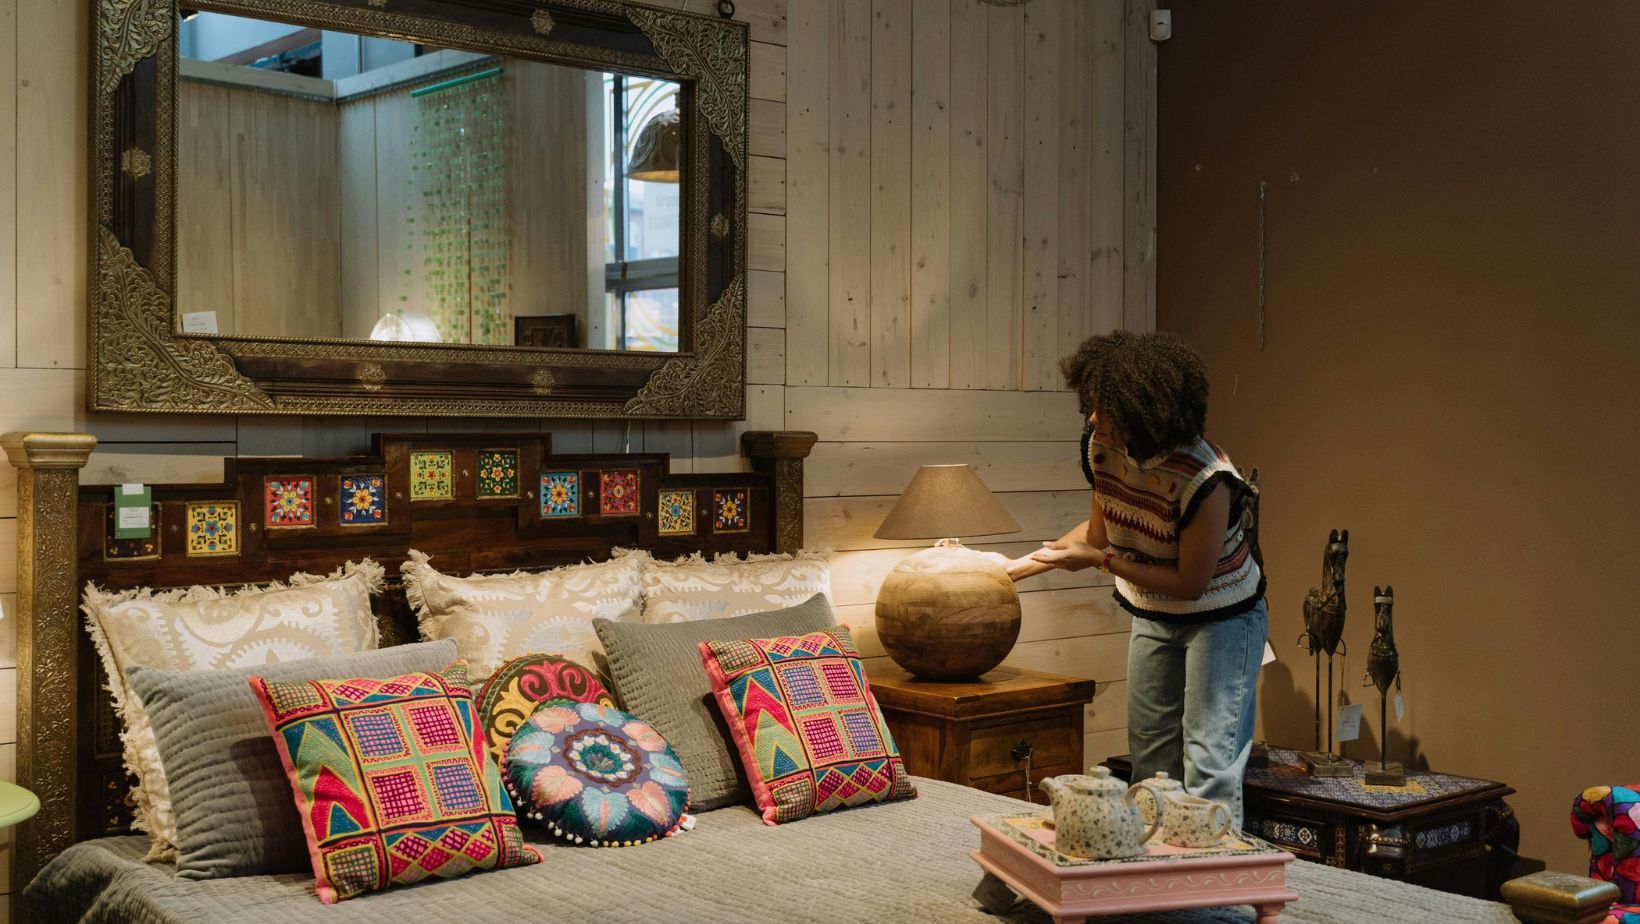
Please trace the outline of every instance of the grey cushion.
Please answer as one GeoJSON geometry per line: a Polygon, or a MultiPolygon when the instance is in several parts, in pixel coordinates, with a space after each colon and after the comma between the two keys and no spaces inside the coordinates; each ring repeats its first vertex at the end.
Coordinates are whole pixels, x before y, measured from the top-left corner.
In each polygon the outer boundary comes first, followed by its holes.
{"type": "Polygon", "coordinates": [[[443,640],[352,654],[228,670],[178,671],[134,667],[126,674],[154,728],[160,760],[166,771],[178,829],[177,876],[190,880],[309,870],[311,865],[293,793],[259,701],[247,679],[255,675],[286,681],[395,676],[418,671],[438,672],[457,658],[455,642],[443,640]]]}
{"type": "Polygon", "coordinates": [[[731,738],[714,702],[698,645],[704,641],[728,641],[796,635],[822,630],[835,624],[835,617],[825,595],[817,594],[805,602],[790,608],[730,618],[666,624],[646,624],[594,620],[593,624],[607,656],[614,691],[625,709],[652,725],[672,746],[689,778],[692,811],[706,811],[748,801],[751,793],[734,753],[731,738]]]}

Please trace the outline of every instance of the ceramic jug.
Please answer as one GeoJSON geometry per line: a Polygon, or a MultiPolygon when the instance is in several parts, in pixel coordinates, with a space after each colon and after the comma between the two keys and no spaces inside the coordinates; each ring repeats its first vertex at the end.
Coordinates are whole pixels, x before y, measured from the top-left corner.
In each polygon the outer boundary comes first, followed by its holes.
{"type": "Polygon", "coordinates": [[[1109,859],[1131,857],[1144,853],[1146,841],[1155,833],[1160,820],[1154,819],[1147,824],[1134,801],[1141,784],[1129,787],[1113,777],[1106,766],[1092,768],[1091,775],[1066,775],[1045,778],[1038,784],[1050,798],[1056,834],[1056,849],[1067,856],[1091,859],[1109,859]]]}
{"type": "Polygon", "coordinates": [[[1144,820],[1148,824],[1157,817],[1159,810],[1163,808],[1163,800],[1168,792],[1183,792],[1183,784],[1178,780],[1172,779],[1166,771],[1159,771],[1151,778],[1140,782],[1143,789],[1137,804],[1144,820]]]}
{"type": "MultiPolygon", "coordinates": [[[[1160,794],[1164,809],[1161,820],[1162,838],[1166,843],[1181,847],[1198,848],[1217,846],[1231,827],[1231,810],[1223,803],[1189,794],[1181,789],[1160,794]]],[[[1143,785],[1153,785],[1150,780],[1143,785]]]]}

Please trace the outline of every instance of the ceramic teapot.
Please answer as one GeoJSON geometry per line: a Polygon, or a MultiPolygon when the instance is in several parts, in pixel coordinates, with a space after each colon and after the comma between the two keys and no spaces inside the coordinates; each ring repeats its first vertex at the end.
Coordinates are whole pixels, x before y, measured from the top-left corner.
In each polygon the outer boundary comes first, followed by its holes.
{"type": "Polygon", "coordinates": [[[1183,792],[1183,784],[1178,780],[1172,779],[1166,771],[1159,771],[1151,778],[1140,782],[1139,785],[1143,787],[1142,797],[1137,802],[1141,814],[1147,824],[1159,815],[1164,806],[1164,800],[1168,792],[1183,792]]]}
{"type": "Polygon", "coordinates": [[[1108,767],[1097,766],[1087,775],[1064,775],[1042,779],[1038,785],[1049,797],[1054,818],[1056,849],[1067,856],[1091,859],[1110,859],[1136,856],[1144,853],[1146,841],[1155,833],[1160,819],[1146,823],[1134,801],[1141,783],[1130,787],[1112,777],[1108,767]]]}

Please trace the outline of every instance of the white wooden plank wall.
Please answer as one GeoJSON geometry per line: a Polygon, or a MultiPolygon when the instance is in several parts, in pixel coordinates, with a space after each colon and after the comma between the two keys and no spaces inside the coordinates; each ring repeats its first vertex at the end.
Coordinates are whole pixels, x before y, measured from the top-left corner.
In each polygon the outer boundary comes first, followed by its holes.
{"type": "MultiPolygon", "coordinates": [[[[1123,0],[1036,0],[1022,7],[997,7],[968,0],[737,0],[737,17],[751,24],[749,305],[747,418],[744,422],[646,424],[381,418],[119,417],[86,414],[84,407],[89,5],[21,0],[0,10],[0,395],[0,429],[89,430],[102,441],[86,476],[98,482],[213,480],[222,454],[336,454],[363,451],[373,430],[550,430],[561,449],[669,451],[676,470],[715,471],[739,467],[738,435],[748,429],[814,429],[823,438],[810,465],[807,542],[839,549],[834,571],[841,607],[875,657],[870,605],[883,574],[917,545],[870,538],[893,496],[921,463],[968,461],[977,467],[1025,529],[987,547],[1016,556],[1081,519],[1087,496],[1073,453],[1079,430],[1074,399],[1059,389],[1055,361],[1081,337],[1124,323],[1147,324],[1152,293],[1125,290],[1145,283],[1152,252],[1125,262],[1127,240],[1149,241],[1149,226],[1131,228],[1147,204],[1123,176],[1129,148],[1146,140],[1143,129],[1124,137],[1124,80],[1154,63],[1125,57],[1123,0]]],[[[1025,628],[1012,660],[1021,665],[1096,678],[1101,687],[1088,716],[1087,757],[1125,751],[1124,620],[1091,574],[1041,577],[1024,595],[1025,628]]],[[[13,621],[0,621],[0,779],[13,775],[16,688],[13,621]]],[[[0,465],[0,605],[15,603],[15,473],[0,465]]],[[[686,7],[709,12],[710,0],[683,0],[686,7]]]]}
{"type": "MultiPolygon", "coordinates": [[[[1056,362],[1083,338],[1123,322],[1124,174],[1124,5],[1122,0],[1039,0],[1011,8],[967,0],[806,0],[789,5],[785,187],[788,228],[784,408],[787,428],[816,430],[821,439],[807,465],[807,545],[837,549],[833,570],[838,603],[869,656],[882,657],[873,628],[872,603],[883,574],[922,543],[881,541],[870,536],[918,465],[940,462],[972,463],[1020,522],[1023,532],[983,546],[1017,556],[1085,518],[1089,498],[1075,453],[1081,426],[1074,397],[1063,391],[1056,362]]],[[[1025,586],[1025,626],[1012,663],[1101,681],[1087,727],[1090,760],[1125,751],[1125,617],[1110,602],[1110,590],[1085,575],[1048,575],[1025,586]]]]}

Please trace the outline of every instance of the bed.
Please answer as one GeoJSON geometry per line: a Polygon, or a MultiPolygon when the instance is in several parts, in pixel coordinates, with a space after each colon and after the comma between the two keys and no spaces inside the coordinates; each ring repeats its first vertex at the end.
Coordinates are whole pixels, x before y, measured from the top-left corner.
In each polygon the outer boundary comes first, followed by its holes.
{"type": "MultiPolygon", "coordinates": [[[[636,546],[657,553],[794,551],[802,542],[802,462],[815,438],[807,433],[748,433],[743,441],[749,472],[675,475],[661,454],[555,454],[548,436],[529,434],[420,434],[378,437],[369,455],[343,459],[229,459],[218,485],[153,486],[157,541],[148,545],[115,539],[109,530],[113,488],[77,484],[94,439],[71,434],[7,434],[3,443],[19,473],[18,782],[41,796],[41,813],[15,832],[15,881],[28,883],[18,918],[54,922],[282,922],[320,913],[337,922],[378,921],[409,913],[423,920],[796,921],[1039,921],[1047,918],[1024,903],[999,918],[983,912],[970,896],[981,875],[968,853],[979,841],[969,817],[1025,810],[1025,803],[937,781],[918,780],[919,798],[768,827],[749,805],[702,813],[695,829],[653,845],[612,851],[563,847],[531,831],[546,860],[537,865],[397,889],[325,907],[318,904],[308,872],[184,882],[164,863],[143,863],[148,838],[130,834],[115,718],[76,608],[79,588],[88,579],[110,588],[263,581],[303,570],[322,573],[347,558],[369,555],[393,568],[411,546],[439,555],[449,568],[479,571],[542,567],[608,555],[617,546],[636,546]],[[335,503],[337,478],[379,472],[387,484],[384,521],[365,528],[316,528],[272,533],[257,526],[264,479],[296,470],[315,477],[315,506],[335,503]],[[529,477],[548,470],[637,472],[639,512],[556,521],[542,517],[529,477]],[[660,490],[691,490],[709,518],[716,495],[727,493],[746,501],[747,520],[721,532],[704,526],[688,537],[660,535],[653,513],[660,490]],[[232,556],[197,556],[177,547],[190,503],[237,504],[240,543],[232,556]],[[476,453],[511,451],[524,475],[515,497],[474,497],[472,482],[476,453]],[[419,499],[403,496],[413,453],[451,453],[452,497],[419,499]]],[[[1289,867],[1289,881],[1302,897],[1285,912],[1292,922],[1513,921],[1506,907],[1302,862],[1289,867]]],[[[383,645],[415,639],[402,590],[390,588],[377,605],[383,645]]],[[[1250,920],[1246,907],[1148,917],[1179,922],[1250,920]]]]}

